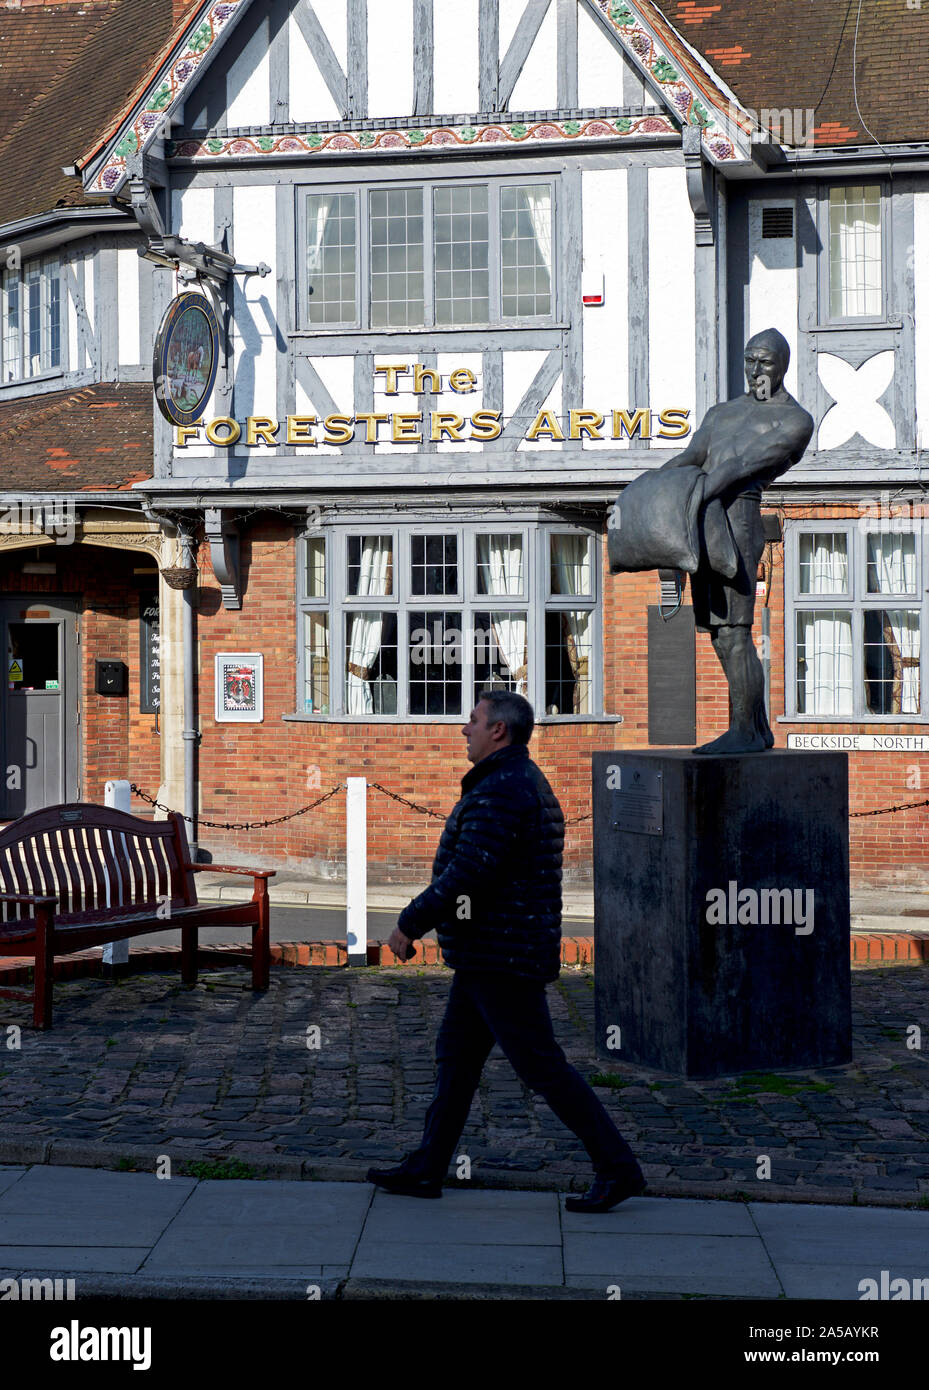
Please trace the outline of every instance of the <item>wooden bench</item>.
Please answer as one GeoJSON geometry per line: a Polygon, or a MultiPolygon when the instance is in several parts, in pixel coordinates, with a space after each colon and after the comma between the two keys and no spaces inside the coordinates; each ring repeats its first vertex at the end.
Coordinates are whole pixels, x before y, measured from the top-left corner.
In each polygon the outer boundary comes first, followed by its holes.
{"type": "MultiPolygon", "coordinates": [[[[53,967],[55,957],[148,933],[181,928],[181,981],[193,985],[197,978],[198,927],[210,925],[252,928],[252,951],[241,953],[251,960],[253,989],[266,990],[269,984],[270,950],[268,880],[276,872],[191,862],[183,818],[174,811],[163,821],[152,821],[90,803],[72,803],[39,810],[9,824],[0,834],[0,957],[34,957],[33,1023],[39,1030],[51,1027],[53,967]],[[193,874],[204,871],[248,875],[255,881],[251,901],[206,907],[198,903],[193,874]]],[[[2,997],[30,998],[20,991],[0,990],[2,997]]]]}

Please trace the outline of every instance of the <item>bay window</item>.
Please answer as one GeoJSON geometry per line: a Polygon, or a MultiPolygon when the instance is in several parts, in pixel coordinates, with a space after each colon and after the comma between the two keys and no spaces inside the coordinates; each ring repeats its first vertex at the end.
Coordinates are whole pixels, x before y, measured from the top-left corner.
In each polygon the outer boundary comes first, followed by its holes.
{"type": "Polygon", "coordinates": [[[787,606],[788,714],[812,718],[878,719],[925,716],[929,710],[924,691],[921,635],[927,622],[927,597],[919,576],[926,573],[927,553],[925,536],[920,532],[869,531],[856,524],[821,522],[795,524],[787,534],[788,593],[793,595],[787,606]]]}
{"type": "Polygon", "coordinates": [[[595,714],[599,688],[594,669],[598,640],[596,541],[594,533],[529,524],[514,526],[407,525],[335,526],[300,538],[300,713],[311,716],[462,720],[485,688],[509,689],[529,698],[539,716],[574,717],[595,714]],[[329,667],[330,638],[339,655],[339,669],[329,667]]]}

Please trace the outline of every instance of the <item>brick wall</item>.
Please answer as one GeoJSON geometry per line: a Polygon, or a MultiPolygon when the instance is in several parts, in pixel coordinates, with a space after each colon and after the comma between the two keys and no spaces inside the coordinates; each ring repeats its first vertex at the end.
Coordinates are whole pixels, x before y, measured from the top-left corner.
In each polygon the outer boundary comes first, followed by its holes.
{"type": "MultiPolygon", "coordinates": [[[[242,560],[248,581],[241,612],[223,610],[206,548],[200,548],[201,600],[200,617],[202,744],[199,751],[203,819],[225,822],[262,821],[302,806],[350,775],[363,775],[420,804],[447,813],[458,796],[460,777],[469,769],[458,725],[421,725],[282,722],[295,706],[295,546],[288,530],[279,523],[254,522],[242,537],[242,560]],[[217,724],[213,717],[213,657],[222,650],[263,652],[265,661],[265,717],[262,725],[217,724]]],[[[533,756],[550,779],[569,820],[589,812],[590,753],[602,748],[647,746],[647,607],[658,600],[655,574],[609,576],[603,546],[605,709],[624,715],[624,723],[539,726],[531,744],[533,756]]],[[[306,816],[262,831],[203,830],[200,842],[219,859],[225,855],[304,868],[324,877],[339,878],[344,860],[344,798],[341,794],[306,816]]],[[[907,883],[929,886],[929,820],[925,809],[851,821],[852,868],[856,884],[907,883]]],[[[418,814],[372,791],[367,802],[371,882],[416,882],[428,874],[441,822],[418,814]]],[[[859,811],[922,798],[908,783],[919,760],[912,755],[858,753],[849,756],[851,808],[859,811]]],[[[779,746],[785,746],[787,731],[873,732],[876,726],[775,724],[784,707],[783,546],[775,546],[770,600],[772,649],[772,723],[779,746]]],[[[728,688],[707,635],[697,633],[698,742],[711,738],[728,726],[728,688]]],[[[568,828],[565,857],[566,880],[578,883],[591,881],[591,825],[586,822],[568,828]]],[[[929,788],[929,756],[919,770],[922,788],[929,788]]],[[[758,599],[755,635],[759,639],[762,598],[758,599]]]]}
{"type": "Polygon", "coordinates": [[[27,550],[0,555],[0,594],[39,595],[77,597],[82,630],[79,648],[81,721],[79,736],[81,747],[81,799],[102,804],[106,780],[126,778],[157,790],[160,780],[160,750],[154,715],[139,713],[139,587],[131,572],[140,562],[139,555],[101,547],[42,547],[41,559],[56,561],[56,575],[23,575],[21,567],[24,559],[31,559],[36,552],[27,550]],[[128,698],[95,694],[95,659],[123,660],[129,668],[128,698]]]}

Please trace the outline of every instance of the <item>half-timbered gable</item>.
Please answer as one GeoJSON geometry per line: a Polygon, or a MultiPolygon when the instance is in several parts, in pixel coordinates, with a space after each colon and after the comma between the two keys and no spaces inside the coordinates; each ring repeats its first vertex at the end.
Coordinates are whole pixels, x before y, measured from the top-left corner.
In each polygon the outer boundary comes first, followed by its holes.
{"type": "MultiPolygon", "coordinates": [[[[711,405],[741,391],[745,340],[773,325],[792,349],[786,385],[816,421],[807,455],[765,495],[769,543],[758,577],[757,627],[777,741],[848,740],[857,808],[907,801],[929,742],[929,545],[920,510],[929,413],[929,130],[920,90],[901,54],[929,54],[929,8],[878,5],[848,23],[847,3],[650,0],[101,0],[86,7],[61,3],[0,10],[0,504],[29,523],[0,542],[0,627],[19,642],[32,621],[65,624],[61,681],[82,667],[83,708],[69,685],[62,726],[79,752],[43,769],[0,812],[30,809],[60,774],[92,797],[119,766],[162,800],[225,825],[241,793],[229,766],[267,769],[237,821],[272,819],[376,756],[378,781],[433,806],[454,796],[459,724],[487,683],[522,691],[538,713],[538,756],[575,816],[588,810],[588,754],[601,746],[698,742],[724,722],[724,689],[688,602],[665,623],[655,575],[611,577],[604,546],[611,505],[624,483],[678,451],[711,405]],[[220,347],[211,395],[185,424],[160,409],[173,377],[151,360],[158,326],[180,292],[206,297],[216,314],[220,347]],[[235,650],[267,660],[265,717],[239,729],[215,715],[214,661],[235,650]],[[92,698],[92,645],[128,664],[130,714],[92,698]],[[70,507],[70,531],[59,536],[39,500],[41,480],[70,507]],[[152,431],[139,430],[140,388],[153,388],[152,431]],[[29,417],[37,426],[28,450],[16,446],[29,417]],[[151,665],[161,622],[159,692],[151,665]]],[[[322,818],[268,829],[260,850],[332,875],[342,858],[338,831],[322,818]]],[[[386,815],[372,819],[376,874],[422,875],[430,854],[386,815]]],[[[853,822],[856,874],[873,882],[911,872],[877,820],[853,822]]],[[[579,821],[565,858],[571,875],[589,871],[588,822],[579,821]]],[[[916,810],[893,822],[909,835],[916,810]]]]}

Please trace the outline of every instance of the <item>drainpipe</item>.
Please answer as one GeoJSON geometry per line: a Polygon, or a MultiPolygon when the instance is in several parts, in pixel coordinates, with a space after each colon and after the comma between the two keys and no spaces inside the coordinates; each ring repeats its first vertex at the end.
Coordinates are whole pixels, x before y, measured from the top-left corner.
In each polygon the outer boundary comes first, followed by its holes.
{"type": "MultiPolygon", "coordinates": [[[[184,743],[184,811],[192,858],[196,863],[197,857],[195,751],[199,741],[199,734],[196,728],[194,617],[195,585],[183,589],[183,718],[182,739],[184,743]]],[[[183,568],[195,567],[195,544],[192,526],[185,525],[180,530],[183,568]]]]}

